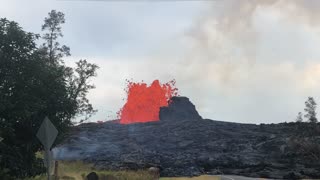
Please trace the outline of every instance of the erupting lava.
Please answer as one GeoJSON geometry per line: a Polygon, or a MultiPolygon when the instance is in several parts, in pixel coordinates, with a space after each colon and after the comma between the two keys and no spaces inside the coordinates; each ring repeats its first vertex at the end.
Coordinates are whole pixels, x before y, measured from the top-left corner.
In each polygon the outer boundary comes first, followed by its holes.
{"type": "Polygon", "coordinates": [[[169,82],[164,84],[160,84],[159,80],[154,80],[150,86],[145,83],[136,83],[128,81],[127,91],[127,101],[123,107],[118,113],[118,117],[120,118],[120,124],[128,124],[133,123],[142,122],[159,121],[159,113],[160,107],[168,106],[169,100],[172,96],[178,96],[178,90],[175,86],[175,81],[173,80],[169,82]]]}

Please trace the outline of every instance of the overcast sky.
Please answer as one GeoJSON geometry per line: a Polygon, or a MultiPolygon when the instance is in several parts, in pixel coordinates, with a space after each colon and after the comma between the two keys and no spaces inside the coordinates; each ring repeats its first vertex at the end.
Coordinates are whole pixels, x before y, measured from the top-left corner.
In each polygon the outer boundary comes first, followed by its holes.
{"type": "Polygon", "coordinates": [[[180,95],[189,97],[203,118],[246,123],[274,123],[294,120],[298,113],[304,109],[304,102],[308,96],[313,96],[320,104],[320,1],[316,0],[297,1],[251,0],[175,1],[160,2],[156,1],[126,2],[31,0],[2,0],[0,8],[0,16],[16,21],[27,31],[40,33],[44,18],[52,8],[64,12],[66,17],[66,23],[63,27],[64,38],[60,41],[70,47],[72,56],[66,59],[67,64],[72,65],[79,59],[86,59],[100,66],[97,77],[92,81],[97,87],[88,94],[90,100],[98,112],[90,121],[105,120],[116,118],[116,112],[124,105],[126,80],[151,82],[155,79],[165,82],[175,79],[180,95]]]}

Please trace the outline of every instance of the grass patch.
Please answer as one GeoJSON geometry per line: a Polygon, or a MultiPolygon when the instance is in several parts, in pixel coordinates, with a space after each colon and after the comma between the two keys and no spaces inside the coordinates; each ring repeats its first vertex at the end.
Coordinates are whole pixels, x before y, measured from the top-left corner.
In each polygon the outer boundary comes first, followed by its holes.
{"type": "MultiPolygon", "coordinates": [[[[61,180],[85,180],[86,175],[93,171],[97,173],[99,177],[99,180],[159,180],[159,177],[155,177],[146,170],[130,171],[116,171],[100,170],[96,170],[94,169],[92,164],[86,164],[81,161],[59,161],[58,172],[58,179],[61,180]]],[[[160,179],[161,180],[220,180],[220,177],[206,176],[198,176],[200,177],[187,178],[189,177],[167,178],[169,177],[160,178],[160,179]]],[[[29,178],[24,180],[46,180],[48,176],[44,175],[40,175],[33,178],[29,178]]]]}
{"type": "MultiPolygon", "coordinates": [[[[96,170],[94,169],[92,164],[86,164],[80,161],[59,161],[58,172],[58,179],[61,180],[85,180],[86,175],[93,171],[97,173],[99,177],[99,180],[153,180],[157,179],[146,170],[132,171],[116,171],[100,170],[96,170]]],[[[28,178],[24,180],[46,180],[48,176],[44,175],[40,175],[33,178],[28,178]]]]}

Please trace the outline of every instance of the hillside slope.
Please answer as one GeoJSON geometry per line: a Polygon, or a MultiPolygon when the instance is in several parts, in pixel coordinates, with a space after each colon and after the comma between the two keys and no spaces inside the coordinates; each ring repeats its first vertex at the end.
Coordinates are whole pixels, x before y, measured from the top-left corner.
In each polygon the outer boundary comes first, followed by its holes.
{"type": "MultiPolygon", "coordinates": [[[[282,178],[320,178],[320,162],[316,154],[312,157],[295,149],[299,143],[296,133],[298,128],[306,124],[287,123],[264,125],[245,124],[216,121],[202,118],[197,112],[194,105],[185,97],[173,97],[169,107],[160,108],[160,121],[156,122],[123,125],[114,122],[82,124],[74,128],[64,143],[60,144],[54,151],[56,159],[81,160],[94,163],[97,168],[108,169],[137,169],[155,166],[160,167],[162,176],[192,176],[202,174],[230,174],[257,177],[282,178]]],[[[319,145],[320,134],[313,134],[312,137],[304,137],[303,141],[313,145],[319,145]]]]}

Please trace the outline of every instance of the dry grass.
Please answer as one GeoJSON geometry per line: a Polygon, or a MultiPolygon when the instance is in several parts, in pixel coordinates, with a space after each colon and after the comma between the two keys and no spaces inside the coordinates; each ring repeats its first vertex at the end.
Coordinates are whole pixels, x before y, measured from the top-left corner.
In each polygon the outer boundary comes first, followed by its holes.
{"type": "MultiPolygon", "coordinates": [[[[79,161],[59,161],[58,172],[58,179],[61,180],[85,180],[86,175],[93,171],[97,173],[99,177],[99,180],[154,180],[159,178],[154,178],[149,172],[145,170],[135,171],[112,171],[98,170],[94,170],[92,165],[90,164],[84,164],[83,162],[79,161]]],[[[47,179],[46,175],[41,175],[33,178],[29,178],[24,180],[45,180],[47,179]]]]}
{"type": "MultiPolygon", "coordinates": [[[[59,161],[58,172],[58,174],[59,180],[85,180],[85,176],[91,172],[93,171],[97,173],[99,177],[99,180],[156,180],[160,178],[152,176],[147,170],[131,171],[114,171],[98,170],[94,170],[92,165],[90,164],[86,164],[80,161],[59,161]]],[[[159,179],[162,180],[220,180],[220,177],[206,176],[198,176],[200,177],[195,177],[191,178],[187,177],[169,178],[168,177],[162,178],[159,179]]],[[[41,175],[34,178],[28,179],[26,180],[46,180],[47,177],[45,175],[41,175]]]]}
{"type": "Polygon", "coordinates": [[[154,177],[145,170],[135,171],[114,171],[98,170],[94,170],[90,164],[84,164],[83,162],[79,161],[75,161],[71,162],[59,162],[58,175],[61,179],[68,179],[81,180],[85,179],[86,175],[93,171],[97,173],[99,177],[100,180],[108,179],[113,180],[151,180],[155,179],[154,177]]]}

